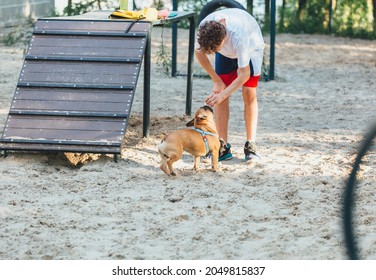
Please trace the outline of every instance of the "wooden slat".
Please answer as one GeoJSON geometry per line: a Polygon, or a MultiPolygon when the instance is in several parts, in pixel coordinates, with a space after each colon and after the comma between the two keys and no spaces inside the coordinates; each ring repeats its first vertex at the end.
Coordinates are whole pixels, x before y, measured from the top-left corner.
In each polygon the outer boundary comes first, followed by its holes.
{"type": "Polygon", "coordinates": [[[48,46],[49,47],[39,47],[38,49],[34,49],[29,50],[27,54],[30,55],[39,56],[43,55],[47,56],[51,55],[52,56],[58,56],[56,55],[67,57],[78,57],[83,58],[96,56],[104,58],[112,58],[115,60],[118,56],[123,60],[127,58],[137,58],[141,59],[143,54],[140,49],[134,49],[130,48],[128,49],[122,48],[124,49],[114,49],[106,48],[106,49],[82,47],[73,47],[69,48],[62,46],[52,48],[48,46]]]}
{"type": "Polygon", "coordinates": [[[67,35],[63,36],[51,35],[33,35],[30,43],[32,49],[43,47],[65,47],[72,48],[76,47],[89,48],[104,48],[112,50],[125,49],[139,49],[145,38],[137,38],[139,37],[129,38],[108,37],[88,36],[85,37],[81,36],[67,35]],[[88,45],[88,40],[91,42],[88,45]]]}
{"type": "Polygon", "coordinates": [[[133,97],[134,91],[130,90],[113,90],[91,89],[75,89],[53,88],[46,88],[21,87],[17,88],[14,96],[14,100],[32,100],[39,101],[43,100],[58,101],[88,102],[109,102],[130,103],[133,97]]]}
{"type": "Polygon", "coordinates": [[[95,112],[99,113],[104,112],[110,112],[114,114],[121,113],[128,113],[130,109],[130,103],[103,102],[91,102],[57,101],[52,101],[46,100],[42,101],[32,100],[18,100],[13,102],[11,107],[11,111],[19,111],[25,110],[39,112],[43,113],[43,111],[61,111],[68,112],[72,111],[77,112],[95,112]]]}
{"type": "MultiPolygon", "coordinates": [[[[116,21],[112,20],[106,21],[100,21],[100,22],[93,20],[38,20],[35,25],[35,30],[40,30],[44,31],[53,30],[59,30],[67,32],[70,31],[94,31],[107,33],[107,34],[115,32],[123,32],[127,30],[129,26],[133,22],[127,21],[116,21]]],[[[147,32],[151,24],[147,22],[135,22],[130,31],[133,32],[147,32]]]]}
{"type": "Polygon", "coordinates": [[[93,141],[100,141],[105,143],[108,141],[115,141],[120,143],[122,139],[123,134],[116,131],[103,131],[99,132],[95,130],[91,130],[88,128],[85,130],[77,130],[61,129],[45,130],[30,128],[16,128],[12,129],[7,129],[3,137],[5,140],[9,138],[13,138],[15,142],[22,139],[29,140],[38,140],[43,143],[46,140],[54,140],[62,142],[65,141],[73,141],[71,140],[88,142],[93,141]]]}
{"type": "Polygon", "coordinates": [[[136,85],[139,68],[140,67],[133,64],[126,64],[94,62],[81,62],[57,61],[53,63],[42,61],[25,61],[19,80],[19,82],[26,83],[59,83],[82,84],[94,84],[119,85],[136,85]]]}
{"type": "Polygon", "coordinates": [[[9,117],[7,125],[7,129],[12,128],[24,128],[32,125],[34,129],[64,129],[66,128],[72,130],[86,130],[89,126],[91,130],[96,131],[108,130],[112,130],[120,132],[124,131],[125,127],[127,123],[127,119],[123,118],[116,119],[102,118],[87,118],[63,117],[37,116],[31,119],[29,116],[23,116],[13,115],[9,117]]]}
{"type": "Polygon", "coordinates": [[[119,75],[119,76],[126,75],[137,75],[139,70],[140,65],[129,63],[100,62],[84,61],[83,62],[77,61],[55,61],[51,62],[40,60],[30,60],[25,62],[22,69],[21,78],[30,73],[48,73],[79,74],[85,74],[112,75],[110,76],[119,75]]]}
{"type": "Polygon", "coordinates": [[[74,88],[70,89],[42,88],[38,88],[18,87],[11,105],[10,114],[45,115],[59,115],[63,116],[68,115],[95,116],[105,116],[103,115],[118,117],[124,115],[129,116],[133,98],[133,91],[125,90],[114,90],[80,89],[74,88]]]}
{"type": "Polygon", "coordinates": [[[39,36],[33,36],[27,53],[28,55],[37,56],[43,55],[44,56],[65,56],[88,57],[100,57],[113,58],[116,62],[116,58],[142,58],[143,54],[143,49],[139,47],[145,45],[145,38],[130,38],[126,40],[123,38],[97,38],[93,36],[82,37],[82,36],[39,36]]]}
{"type": "Polygon", "coordinates": [[[104,145],[100,146],[96,145],[70,145],[52,144],[42,143],[44,144],[32,143],[9,143],[1,142],[0,138],[0,150],[26,151],[35,151],[54,152],[58,151],[67,152],[87,153],[120,154],[121,152],[121,147],[116,146],[104,145]]]}
{"type": "Polygon", "coordinates": [[[64,118],[65,121],[50,117],[49,118],[45,118],[38,116],[34,118],[26,118],[22,119],[12,115],[4,131],[3,140],[13,139],[16,142],[26,140],[37,140],[41,142],[54,140],[58,141],[84,141],[90,143],[90,141],[101,142],[105,144],[108,142],[116,142],[120,143],[124,134],[127,123],[127,119],[119,119],[118,122],[114,122],[110,125],[106,127],[107,122],[101,122],[95,119],[88,119],[64,118]],[[17,121],[13,121],[13,119],[17,119],[17,121]],[[99,129],[100,126],[103,129],[99,129]]]}

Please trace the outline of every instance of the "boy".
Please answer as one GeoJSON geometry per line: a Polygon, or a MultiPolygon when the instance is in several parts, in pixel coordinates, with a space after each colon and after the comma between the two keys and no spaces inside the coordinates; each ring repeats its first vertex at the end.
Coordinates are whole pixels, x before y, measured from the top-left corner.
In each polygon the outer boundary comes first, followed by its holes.
{"type": "Polygon", "coordinates": [[[220,151],[219,161],[232,159],[231,145],[227,143],[228,137],[229,105],[229,97],[238,89],[242,86],[242,93],[244,105],[244,115],[246,134],[247,139],[244,147],[245,161],[257,161],[261,159],[256,152],[256,136],[258,120],[258,105],[256,93],[259,78],[261,74],[261,69],[263,58],[263,54],[265,46],[260,28],[256,20],[247,11],[236,8],[230,8],[216,11],[204,18],[199,25],[195,47],[195,55],[201,65],[209,75],[214,83],[212,92],[206,99],[206,103],[210,106],[214,107],[216,116],[216,124],[219,135],[226,143],[225,148],[220,151]],[[207,56],[215,52],[215,69],[214,69],[207,56]]]}

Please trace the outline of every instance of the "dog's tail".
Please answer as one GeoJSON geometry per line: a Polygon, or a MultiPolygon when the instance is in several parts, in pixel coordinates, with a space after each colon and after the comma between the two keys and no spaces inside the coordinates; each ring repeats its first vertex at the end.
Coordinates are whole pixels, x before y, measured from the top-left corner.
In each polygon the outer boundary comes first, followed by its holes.
{"type": "Polygon", "coordinates": [[[163,139],[160,144],[158,146],[158,151],[160,155],[162,160],[165,158],[168,159],[169,157],[165,152],[165,142],[163,139]]]}

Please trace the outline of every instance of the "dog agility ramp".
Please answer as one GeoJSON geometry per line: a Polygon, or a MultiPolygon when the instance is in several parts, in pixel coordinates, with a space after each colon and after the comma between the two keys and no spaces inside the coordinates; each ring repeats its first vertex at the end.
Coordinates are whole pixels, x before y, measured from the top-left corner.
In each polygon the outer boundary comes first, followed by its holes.
{"type": "Polygon", "coordinates": [[[151,22],[115,20],[100,20],[82,19],[78,20],[53,18],[37,20],[20,75],[0,143],[0,150],[21,150],[105,153],[120,154],[124,135],[126,130],[139,74],[150,28],[151,22]]]}

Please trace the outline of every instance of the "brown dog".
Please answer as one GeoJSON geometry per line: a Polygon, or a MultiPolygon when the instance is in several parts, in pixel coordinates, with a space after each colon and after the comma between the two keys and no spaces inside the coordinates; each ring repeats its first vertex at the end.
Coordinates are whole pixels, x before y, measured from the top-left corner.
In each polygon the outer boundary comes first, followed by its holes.
{"type": "Polygon", "coordinates": [[[187,124],[187,126],[194,126],[191,128],[183,129],[175,131],[165,136],[165,137],[158,146],[158,150],[161,158],[160,168],[168,175],[176,175],[172,165],[182,157],[183,151],[186,151],[194,156],[194,170],[198,170],[199,168],[200,157],[211,153],[212,165],[213,172],[218,170],[218,162],[220,143],[215,123],[213,110],[208,106],[203,106],[198,109],[195,114],[194,119],[187,124]]]}

